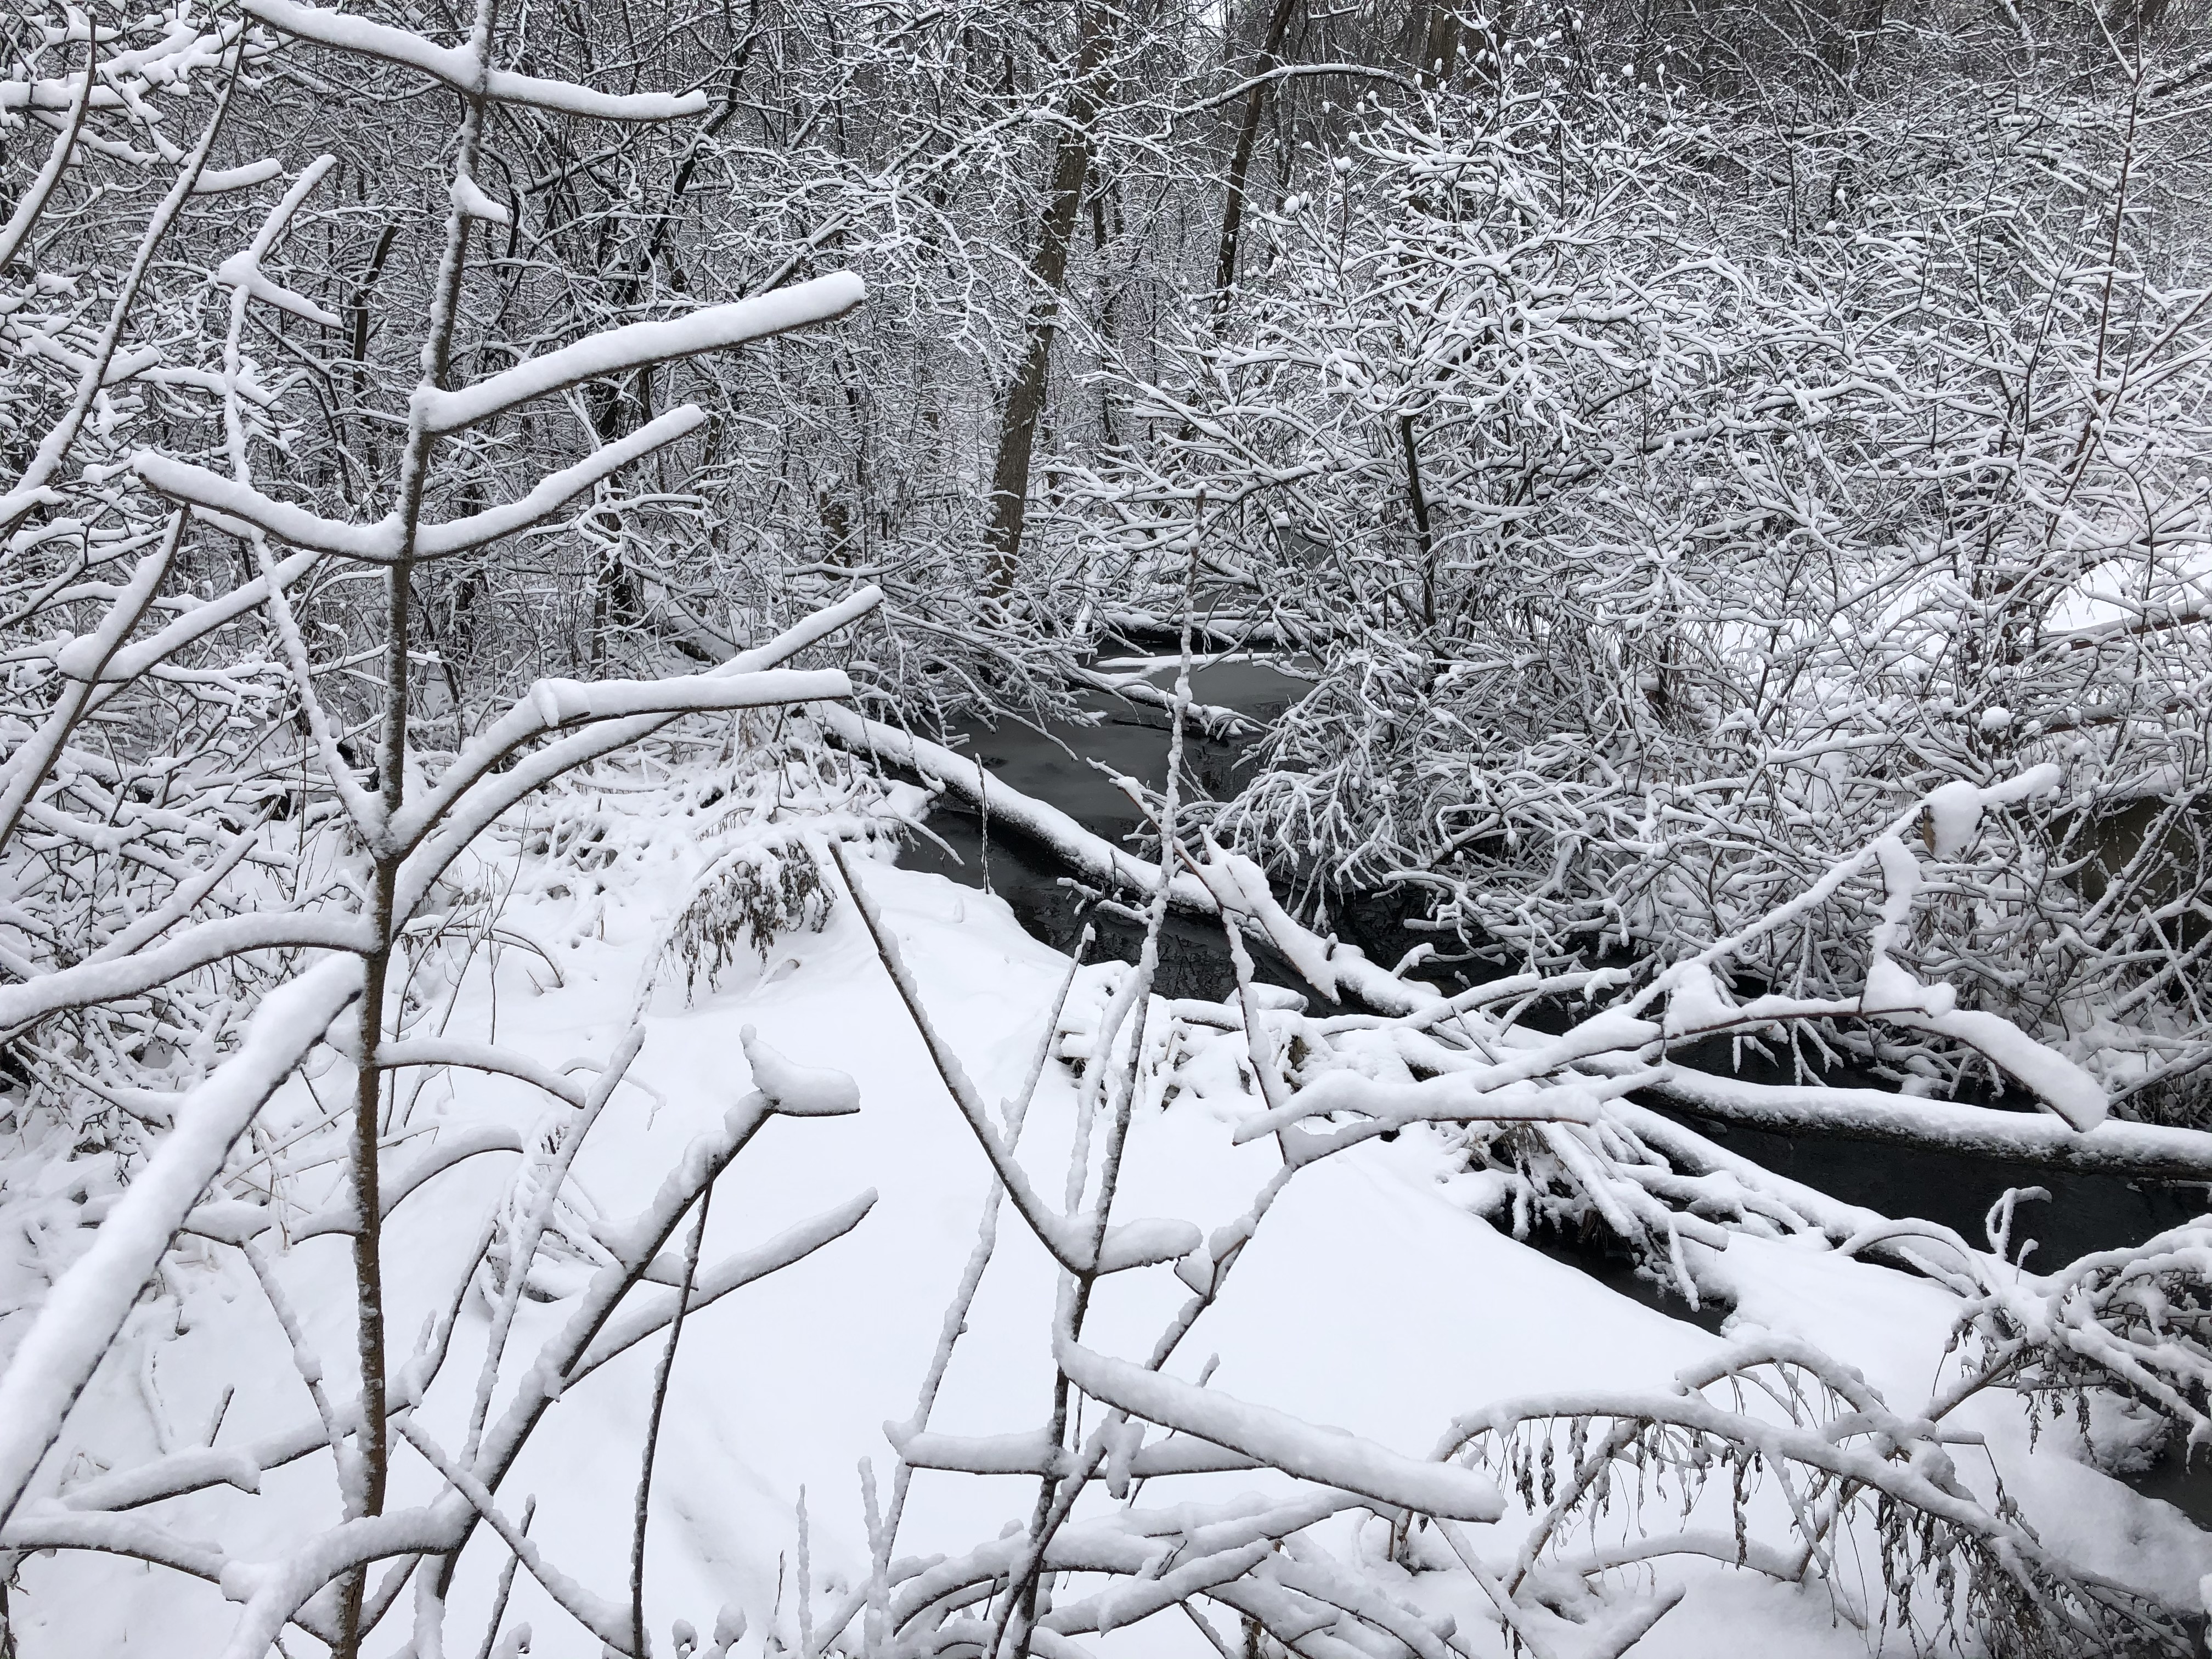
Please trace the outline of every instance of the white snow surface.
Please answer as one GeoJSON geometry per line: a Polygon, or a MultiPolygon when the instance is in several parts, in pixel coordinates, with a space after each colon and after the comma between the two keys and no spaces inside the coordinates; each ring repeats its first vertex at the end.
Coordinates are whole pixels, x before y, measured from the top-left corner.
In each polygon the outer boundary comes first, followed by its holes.
{"type": "MultiPolygon", "coordinates": [[[[577,1164],[577,1188],[609,1218],[635,1212],[698,1136],[757,1082],[842,1106],[842,1089],[797,1068],[835,1068],[858,1086],[857,1114],[770,1121],[718,1185],[702,1261],[716,1261],[877,1188],[881,1200],[852,1234],[686,1323],[656,1471],[647,1596],[657,1652],[678,1618],[708,1630],[726,1607],[746,1614],[745,1656],[792,1622],[802,1488],[816,1593],[865,1582],[867,1559],[857,1464],[893,1467],[884,1425],[905,1421],[973,1240],[988,1174],[847,901],[820,933],[793,934],[692,1006],[665,985],[648,1006],[644,1048],[577,1164]],[[746,1049],[783,1075],[755,1079],[746,1049]]],[[[1228,1286],[1167,1370],[1188,1384],[1212,1354],[1221,1393],[1419,1460],[1455,1415],[1497,1399],[1571,1387],[1655,1389],[1724,1346],[1720,1338],[1625,1297],[1476,1218],[1478,1179],[1455,1174],[1436,1133],[1419,1124],[1302,1171],[1267,1218],[1228,1286]]],[[[137,1308],[33,1492],[204,1443],[224,1383],[237,1382],[216,1449],[313,1420],[304,1388],[286,1365],[238,1375],[240,1346],[281,1357],[270,1314],[228,1249],[174,1274],[176,1298],[137,1308]]],[[[1001,901],[932,876],[864,861],[861,868],[937,1022],[991,1103],[1019,1086],[1066,965],[1024,933],[1001,901]]],[[[1807,1338],[1862,1369],[1896,1409],[1915,1410],[1936,1380],[1954,1304],[1937,1286],[1819,1247],[1738,1237],[1700,1269],[1737,1297],[1738,1319],[1807,1338]]],[[[532,1537],[549,1562],[609,1601],[624,1601],[629,1519],[657,1340],[570,1389],[501,1493],[511,1513],[537,1496],[532,1537]]],[[[2025,1419],[1995,1392],[1960,1409],[2047,1542],[2087,1565],[2193,1605],[2212,1547],[2179,1513],[2052,1449],[2028,1457],[2025,1419]]],[[[219,1650],[238,1611],[210,1585],[105,1557],[65,1554],[26,1560],[14,1604],[26,1659],[131,1654],[191,1659],[219,1650]]],[[[498,1037],[551,1068],[617,1049],[639,978],[677,895],[635,893],[601,907],[597,935],[556,945],[562,984],[511,951],[495,970],[498,1037]]],[[[928,1428],[949,1436],[1030,1435],[1050,1413],[1054,1272],[1010,1213],[928,1428]]],[[[1217,1069],[1136,1118],[1115,1213],[1185,1217],[1208,1231],[1235,1220],[1279,1164],[1271,1143],[1232,1135],[1261,1106],[1217,1069]]],[[[1634,1651],[1654,1659],[1722,1654],[1863,1655],[1868,1638],[1833,1618],[1827,1599],[1701,1559],[1661,1568],[1689,1593],[1634,1651]]],[[[515,1169],[507,1155],[459,1162],[397,1213],[386,1244],[395,1342],[409,1339],[515,1169]]],[[[259,1498],[219,1488],[146,1511],[188,1537],[250,1512],[266,1559],[332,1520],[326,1455],[264,1474],[259,1498]]],[[[1034,1478],[920,1472],[896,1553],[965,1551],[1030,1511],[1034,1478]]],[[[345,1241],[324,1236],[270,1252],[341,1394],[352,1347],[345,1241]]],[[[1185,1291],[1164,1267],[1103,1282],[1081,1340],[1094,1352],[1139,1360],[1185,1291]]],[[[512,1079],[457,1073],[437,1133],[542,1125],[544,1100],[512,1079]]],[[[1070,1072],[1049,1065],[1020,1149],[1040,1186],[1057,1181],[1075,1104],[1070,1072]]],[[[417,1419],[446,1446],[458,1444],[485,1311],[473,1298],[449,1366],[417,1419]]],[[[508,1620],[532,1623],[536,1659],[592,1659],[599,1646],[521,1574],[508,1620]]],[[[455,1584],[448,1648],[474,1652],[501,1549],[479,1534],[455,1584]]],[[[1083,1644],[1103,1656],[1207,1653],[1187,1621],[1164,1619],[1083,1644]]],[[[1177,1476],[1175,1492],[1208,1502],[1290,1484],[1275,1474],[1177,1476]]],[[[559,939],[569,898],[517,898],[510,925],[559,939]]],[[[393,1502],[427,1502],[439,1486],[422,1458],[397,1452],[393,1502]]],[[[562,1304],[525,1303],[511,1352],[525,1356],[563,1316],[562,1304]]],[[[1504,1651],[1496,1622],[1460,1605],[1462,1638],[1477,1655],[1504,1651]]],[[[1491,1557],[1510,1556],[1519,1533],[1476,1523],[1466,1534],[1491,1557]]],[[[1988,1499],[1989,1460],[1960,1448],[1961,1477],[1988,1499]]],[[[333,1196],[308,1173],[294,1196],[309,1212],[333,1196]]],[[[463,998],[463,1016],[489,1017],[493,984],[463,998]]],[[[402,1637],[387,1627],[370,1649],[389,1654],[402,1637]]]]}

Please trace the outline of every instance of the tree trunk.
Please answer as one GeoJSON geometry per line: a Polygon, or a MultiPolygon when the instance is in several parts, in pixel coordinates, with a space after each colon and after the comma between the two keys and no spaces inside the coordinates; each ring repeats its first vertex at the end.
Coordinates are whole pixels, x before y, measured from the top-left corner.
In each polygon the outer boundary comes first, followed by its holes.
{"type": "MultiPolygon", "coordinates": [[[[1262,82],[1246,93],[1243,112],[1228,170],[1223,222],[1218,252],[1213,308],[1218,318],[1225,308],[1237,271],[1242,223],[1249,171],[1265,112],[1267,94],[1272,83],[1262,82]]],[[[1277,68],[1298,0],[1277,0],[1251,73],[1262,76],[1277,68]]]]}
{"type": "Polygon", "coordinates": [[[1025,526],[1027,493],[1037,423],[1042,410],[1059,307],[1091,161],[1090,125],[1098,113],[1099,99],[1094,80],[1106,54],[1107,30],[1102,10],[1085,0],[1078,9],[1075,78],[1066,112],[1070,127],[1055,129],[1052,184],[1033,270],[1043,290],[1031,309],[1015,376],[1007,397],[993,471],[992,514],[987,537],[989,586],[994,594],[1007,592],[1014,579],[1025,526]]]}

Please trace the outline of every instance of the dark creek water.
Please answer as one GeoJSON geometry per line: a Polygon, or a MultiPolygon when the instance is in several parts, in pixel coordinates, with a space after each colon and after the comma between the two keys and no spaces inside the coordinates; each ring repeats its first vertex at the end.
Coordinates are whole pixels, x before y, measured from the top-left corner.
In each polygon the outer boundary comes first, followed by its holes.
{"type": "MultiPolygon", "coordinates": [[[[2051,1200],[2020,1205],[2013,1237],[2039,1241],[2031,1262],[2047,1268],[2097,1249],[2131,1245],[2212,1209],[2206,1186],[2050,1170],[1828,1135],[1788,1136],[1676,1113],[1672,1115],[1776,1173],[1883,1213],[1939,1221],[1978,1244],[1987,1213],[2008,1188],[2043,1187],[2051,1200]]],[[[963,749],[1011,788],[1056,806],[1103,838],[1124,842],[1144,824],[1140,811],[1109,780],[1109,770],[1164,787],[1169,743],[1166,715],[1102,694],[1091,701],[1100,723],[1035,729],[1011,722],[965,728],[963,749]]],[[[1098,931],[1092,957],[1134,960],[1142,928],[1090,901],[1079,878],[1045,848],[994,822],[987,840],[980,816],[946,796],[928,822],[951,852],[917,839],[901,860],[997,893],[1030,934],[1060,949],[1072,949],[1087,921],[1098,931]]],[[[1234,975],[1218,926],[1171,912],[1160,945],[1159,994],[1220,1000],[1233,990],[1234,975]]],[[[1194,699],[1267,720],[1303,694],[1304,682],[1261,659],[1223,660],[1193,673],[1194,699]]],[[[1413,900],[1379,893],[1359,896],[1334,910],[1329,927],[1387,966],[1425,936],[1404,928],[1413,900]]],[[[1540,1248],[1644,1303],[1713,1329],[1721,1316],[1711,1309],[1696,1315],[1618,1260],[1575,1241],[1549,1240],[1540,1248]]],[[[2192,1472],[2172,1459],[2130,1481],[2212,1528],[2212,1466],[2201,1458],[2192,1472]]],[[[1186,782],[1216,796],[1234,793],[1246,742],[1205,738],[1194,730],[1185,737],[1186,782]]],[[[1423,969],[1421,975],[1449,990],[1488,975],[1480,963],[1423,969]]],[[[1287,963],[1255,949],[1260,977],[1314,995],[1287,963]]]]}

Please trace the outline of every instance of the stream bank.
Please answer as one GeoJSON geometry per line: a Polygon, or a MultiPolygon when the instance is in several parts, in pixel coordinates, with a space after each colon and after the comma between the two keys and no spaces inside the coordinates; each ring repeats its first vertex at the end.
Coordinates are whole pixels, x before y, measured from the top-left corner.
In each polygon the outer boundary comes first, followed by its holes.
{"type": "MultiPolygon", "coordinates": [[[[2043,1188],[2051,1197],[2021,1212],[2045,1264],[2136,1243],[2204,1212],[2207,1183],[2053,1168],[1821,1133],[1780,1133],[1656,1102],[1650,1104],[1770,1169],[1853,1205],[1938,1222],[1978,1241],[1988,1212],[2008,1188],[2043,1188]]],[[[1086,699],[1098,724],[964,726],[955,736],[962,750],[1011,790],[1054,806],[1101,838],[1121,846],[1144,824],[1141,814],[1109,775],[1132,775],[1155,790],[1165,785],[1167,719],[1102,693],[1086,699]]],[[[1133,960],[1143,928],[1129,911],[1092,902],[1094,890],[1048,848],[945,795],[931,814],[929,829],[943,845],[917,838],[900,862],[996,893],[1032,936],[1061,951],[1073,950],[1086,923],[1097,930],[1093,955],[1133,960]]],[[[1158,988],[1163,996],[1223,1000],[1235,980],[1218,922],[1171,909],[1161,938],[1158,988]]],[[[1305,683],[1264,661],[1237,658],[1194,670],[1193,698],[1265,720],[1283,712],[1305,683]]],[[[1376,893],[1337,906],[1330,924],[1379,963],[1396,962],[1420,938],[1402,927],[1418,897],[1376,893]]],[[[1218,796],[1232,791],[1247,740],[1210,737],[1193,729],[1185,735],[1187,779],[1218,796]]],[[[1495,970],[1424,964],[1412,973],[1449,992],[1491,975],[1495,970]]],[[[1254,955],[1260,978],[1315,995],[1287,962],[1259,946],[1254,955]]],[[[1753,1081],[1787,1081],[1754,1061],[1740,1074],[1753,1081]]]]}
{"type": "MultiPolygon", "coordinates": [[[[2015,1237],[2036,1239],[2036,1264],[2048,1267],[2100,1249],[2131,1246],[2206,1212],[2208,1183],[2048,1167],[1825,1133],[1784,1133],[1650,1102],[1655,1109],[1772,1171],[1853,1205],[1940,1223],[1978,1242],[1987,1215],[2009,1189],[2042,1188],[2048,1200],[2021,1204],[2015,1237]]],[[[1169,726],[1164,715],[1101,692],[1087,698],[1096,725],[968,724],[951,740],[994,781],[1063,812],[1093,834],[1121,847],[1144,826],[1142,814],[1110,777],[1126,774],[1157,791],[1165,784],[1169,726]]],[[[1096,930],[1091,956],[1133,961],[1144,931],[1135,911],[1106,902],[1045,843],[945,794],[928,821],[936,842],[916,837],[899,861],[996,894],[1030,935],[1060,951],[1073,951],[1086,924],[1096,930]]],[[[1234,974],[1218,921],[1170,908],[1159,941],[1158,994],[1220,1001],[1234,992],[1234,974]]],[[[1193,672],[1193,698],[1265,721],[1287,708],[1304,683],[1261,660],[1221,660],[1193,672]]],[[[1553,1237],[1531,1241],[1543,1252],[1645,1305],[1713,1330],[1725,1310],[1692,1310],[1595,1243],[1553,1237]]],[[[1331,926],[1378,963],[1394,963],[1419,939],[1402,927],[1418,897],[1375,893],[1336,907],[1331,926]]],[[[2212,1529],[2212,1471],[2175,1451],[2125,1478],[2142,1492],[2172,1503],[2199,1526],[2212,1529]]],[[[1232,792],[1248,739],[1210,736],[1194,727],[1185,732],[1186,780],[1219,797],[1232,792]]],[[[1319,999],[1288,962],[1256,943],[1252,951],[1258,977],[1319,999]]],[[[1412,975],[1452,992],[1497,971],[1423,963],[1412,975]]],[[[1752,1063],[1739,1074],[1752,1081],[1787,1081],[1780,1069],[1752,1063]]]]}

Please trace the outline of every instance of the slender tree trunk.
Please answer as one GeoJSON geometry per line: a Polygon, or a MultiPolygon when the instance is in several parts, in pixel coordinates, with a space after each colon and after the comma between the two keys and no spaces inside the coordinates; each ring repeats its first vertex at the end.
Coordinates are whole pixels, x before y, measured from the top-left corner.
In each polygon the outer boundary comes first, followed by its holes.
{"type": "MultiPolygon", "coordinates": [[[[1223,222],[1218,243],[1213,305],[1217,319],[1226,307],[1237,270],[1242,224],[1249,167],[1263,120],[1271,83],[1263,82],[1248,90],[1227,175],[1223,222]]],[[[1263,76],[1278,67],[1298,0],[1276,0],[1252,73],[1263,76]]]]}
{"type": "MultiPolygon", "coordinates": [[[[424,507],[434,437],[419,414],[412,416],[399,471],[398,512],[403,532],[398,555],[386,568],[383,650],[384,702],[377,767],[381,820],[371,854],[370,929],[378,944],[366,957],[350,1159],[355,1217],[353,1239],[361,1414],[356,1437],[357,1514],[372,1517],[384,1511],[389,1459],[386,1336],[380,1250],[380,1195],[378,1157],[382,1132],[383,1071],[377,1061],[382,1039],[385,996],[404,919],[395,913],[397,879],[404,854],[386,832],[404,807],[411,685],[410,648],[416,541],[424,507]]],[[[450,218],[426,332],[423,384],[439,390],[449,385],[470,223],[458,210],[450,218]]],[[[338,1619],[331,1659],[357,1659],[362,1642],[367,1569],[355,1568],[340,1581],[338,1619]]],[[[485,105],[480,92],[465,96],[454,174],[472,179],[481,149],[485,105]]],[[[478,0],[471,43],[481,63],[489,63],[498,0],[478,0]]]]}
{"type": "Polygon", "coordinates": [[[1824,64],[1838,79],[1848,80],[1862,65],[1869,40],[1881,30],[1884,21],[1884,0],[1839,0],[1828,17],[1820,51],[1824,64]]]}
{"type": "Polygon", "coordinates": [[[1066,113],[1070,127],[1056,128],[1052,184],[1033,270],[1043,290],[1030,313],[1016,374],[1007,396],[993,471],[992,513],[987,538],[991,591],[1003,594],[1013,584],[1024,531],[1028,489],[1036,430],[1045,398],[1050,356],[1070,252],[1087,179],[1091,149],[1087,130],[1099,111],[1096,77],[1106,55],[1108,35],[1103,10],[1091,0],[1084,0],[1078,9],[1075,78],[1066,113]]]}
{"type": "Polygon", "coordinates": [[[1422,36],[1417,43],[1420,52],[1416,76],[1422,86],[1433,88],[1448,83],[1456,66],[1462,29],[1461,17],[1447,0],[1447,3],[1433,5],[1428,12],[1422,36]]]}
{"type": "Polygon", "coordinates": [[[1398,422],[1405,461],[1410,508],[1414,526],[1420,566],[1422,602],[1419,614],[1425,629],[1432,635],[1437,623],[1437,561],[1429,507],[1420,471],[1414,418],[1405,415],[1398,422]]]}

